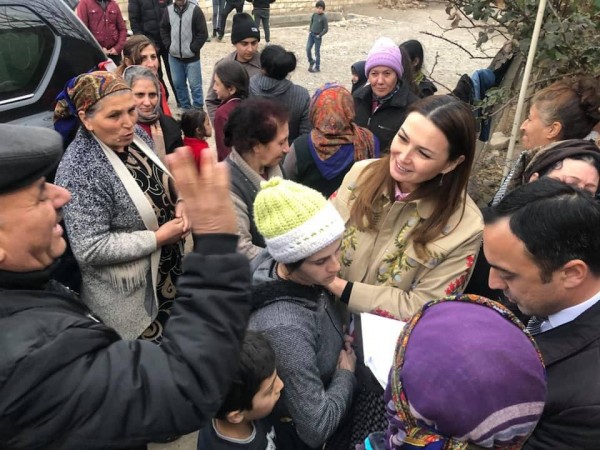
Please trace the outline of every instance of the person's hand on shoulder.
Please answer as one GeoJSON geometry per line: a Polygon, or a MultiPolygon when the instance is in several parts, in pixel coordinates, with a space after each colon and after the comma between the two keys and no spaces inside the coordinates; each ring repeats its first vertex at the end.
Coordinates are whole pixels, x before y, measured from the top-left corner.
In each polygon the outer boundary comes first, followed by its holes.
{"type": "Polygon", "coordinates": [[[179,194],[185,201],[186,212],[194,234],[237,234],[237,222],[232,200],[230,194],[230,181],[227,163],[216,163],[211,151],[202,152],[200,168],[199,170],[191,151],[188,147],[180,147],[173,153],[167,156],[169,167],[174,177],[179,194]]]}

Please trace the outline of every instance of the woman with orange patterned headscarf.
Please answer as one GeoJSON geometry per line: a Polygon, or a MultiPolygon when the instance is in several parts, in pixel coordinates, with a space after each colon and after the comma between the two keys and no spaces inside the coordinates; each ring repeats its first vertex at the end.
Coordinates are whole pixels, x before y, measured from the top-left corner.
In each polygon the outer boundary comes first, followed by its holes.
{"type": "Polygon", "coordinates": [[[379,140],[367,129],[354,124],[355,113],[354,104],[350,92],[340,85],[329,82],[317,90],[311,99],[309,115],[312,126],[311,132],[295,139],[284,164],[285,174],[291,179],[317,190],[327,197],[337,190],[346,174],[356,161],[379,157],[379,140]]]}

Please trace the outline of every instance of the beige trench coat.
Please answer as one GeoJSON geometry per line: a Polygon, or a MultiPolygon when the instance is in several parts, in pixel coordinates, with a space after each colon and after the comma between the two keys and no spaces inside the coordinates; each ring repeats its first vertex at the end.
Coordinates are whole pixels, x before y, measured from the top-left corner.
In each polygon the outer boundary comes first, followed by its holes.
{"type": "Polygon", "coordinates": [[[464,212],[462,206],[452,215],[449,222],[441,234],[426,246],[426,257],[419,257],[410,239],[410,232],[419,222],[433,214],[433,203],[422,199],[408,202],[392,201],[386,195],[383,199],[383,212],[379,230],[362,232],[349,222],[350,210],[354,199],[353,192],[359,175],[372,160],[366,160],[355,164],[331,201],[347,223],[341,246],[341,278],[353,282],[349,303],[350,312],[373,312],[405,320],[418,311],[421,306],[430,300],[461,292],[467,283],[482,240],[483,222],[481,211],[467,194],[464,212]]]}

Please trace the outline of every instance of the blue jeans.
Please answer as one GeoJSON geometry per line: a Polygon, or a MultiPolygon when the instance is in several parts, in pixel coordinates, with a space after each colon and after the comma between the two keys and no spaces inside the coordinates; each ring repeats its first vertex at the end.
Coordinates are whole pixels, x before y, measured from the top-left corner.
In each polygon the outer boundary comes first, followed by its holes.
{"type": "Polygon", "coordinates": [[[192,107],[196,109],[202,109],[204,102],[202,88],[202,78],[200,60],[187,63],[169,54],[169,63],[177,99],[181,108],[188,109],[192,107]],[[190,98],[188,88],[188,82],[192,97],[192,101],[190,104],[190,98]]]}
{"type": "Polygon", "coordinates": [[[212,14],[212,18],[213,36],[215,31],[219,31],[221,28],[219,24],[220,22],[220,16],[224,8],[225,4],[225,0],[212,0],[213,11],[212,14]]]}
{"type": "Polygon", "coordinates": [[[310,65],[314,64],[315,68],[320,70],[320,48],[322,40],[322,37],[318,37],[310,31],[309,34],[306,47],[307,58],[310,65]],[[315,50],[315,59],[312,58],[312,48],[314,44],[315,50]]]}

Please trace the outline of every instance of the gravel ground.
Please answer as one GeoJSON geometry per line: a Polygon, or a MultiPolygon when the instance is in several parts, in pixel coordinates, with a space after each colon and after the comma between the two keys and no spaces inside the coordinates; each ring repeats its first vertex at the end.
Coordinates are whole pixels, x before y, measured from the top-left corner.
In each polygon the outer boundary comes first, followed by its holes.
{"type": "MultiPolygon", "coordinates": [[[[330,23],[329,32],[323,39],[321,50],[321,72],[316,74],[307,72],[308,66],[305,54],[307,26],[271,28],[271,43],[281,45],[288,50],[295,52],[298,60],[298,66],[291,76],[292,81],[307,88],[311,94],[324,83],[336,81],[350,89],[351,85],[350,67],[354,62],[365,59],[369,49],[379,36],[388,36],[398,43],[411,39],[418,39],[425,47],[425,61],[424,70],[426,74],[432,73],[431,77],[438,85],[438,94],[447,92],[446,86],[451,90],[464,72],[470,74],[475,70],[487,66],[490,60],[487,55],[494,55],[501,44],[491,42],[485,49],[486,55],[475,48],[473,36],[466,29],[455,29],[445,33],[445,37],[451,41],[458,43],[480,59],[471,58],[466,52],[451,43],[422,33],[429,32],[440,35],[443,31],[440,26],[449,27],[449,22],[442,3],[430,3],[413,8],[405,9],[383,9],[373,6],[349,8],[345,13],[347,19],[330,23]]],[[[214,64],[225,55],[234,49],[230,42],[230,37],[227,33],[221,43],[214,39],[203,47],[201,57],[204,92],[208,89],[214,64]]],[[[148,450],[196,450],[196,432],[183,437],[171,444],[151,444],[148,450]]],[[[171,103],[174,113],[176,109],[172,96],[171,103]]],[[[264,43],[259,46],[264,49],[264,43]]]]}

